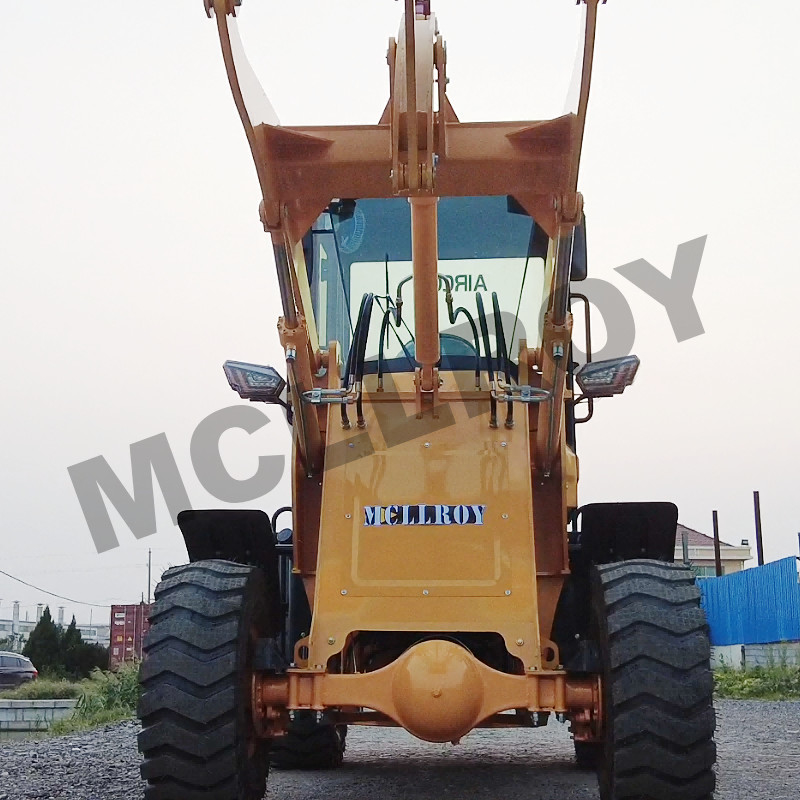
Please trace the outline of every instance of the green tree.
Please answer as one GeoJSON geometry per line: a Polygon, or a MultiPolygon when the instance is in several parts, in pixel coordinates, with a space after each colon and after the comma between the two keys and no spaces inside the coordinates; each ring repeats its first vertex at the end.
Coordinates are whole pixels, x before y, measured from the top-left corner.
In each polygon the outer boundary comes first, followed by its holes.
{"type": "Polygon", "coordinates": [[[81,652],[84,647],[81,633],[78,629],[74,615],[70,624],[66,630],[62,633],[60,647],[60,659],[64,667],[65,671],[75,678],[81,677],[81,652]]]}
{"type": "Polygon", "coordinates": [[[75,677],[80,678],[87,677],[94,669],[98,668],[104,670],[108,670],[109,656],[108,648],[98,644],[93,644],[82,642],[76,653],[77,657],[75,668],[75,677]]]}
{"type": "Polygon", "coordinates": [[[23,650],[23,654],[29,658],[40,672],[59,672],[63,670],[63,665],[61,655],[61,633],[54,623],[48,605],[33,630],[23,650]]]}

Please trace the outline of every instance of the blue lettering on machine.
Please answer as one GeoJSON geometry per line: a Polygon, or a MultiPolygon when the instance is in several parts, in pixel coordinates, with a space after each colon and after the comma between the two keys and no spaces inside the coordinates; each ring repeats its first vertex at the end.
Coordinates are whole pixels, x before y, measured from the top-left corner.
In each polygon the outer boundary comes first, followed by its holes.
{"type": "Polygon", "coordinates": [[[435,525],[483,525],[486,505],[466,505],[415,504],[410,505],[364,506],[364,527],[435,525]]]}

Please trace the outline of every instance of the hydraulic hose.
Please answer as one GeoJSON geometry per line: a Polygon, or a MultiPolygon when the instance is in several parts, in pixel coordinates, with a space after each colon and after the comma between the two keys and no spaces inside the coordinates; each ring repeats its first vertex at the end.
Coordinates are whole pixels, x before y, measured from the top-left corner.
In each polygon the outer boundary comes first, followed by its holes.
{"type": "MultiPolygon", "coordinates": [[[[354,331],[345,366],[344,375],[344,379],[347,390],[351,390],[355,382],[355,373],[354,369],[355,361],[354,357],[357,352],[357,344],[360,339],[360,327],[368,295],[365,294],[362,298],[357,319],[356,326],[354,331]]],[[[346,429],[350,428],[349,418],[347,412],[346,403],[341,403],[341,416],[342,426],[346,429]]]]}
{"type": "Polygon", "coordinates": [[[376,297],[375,300],[383,312],[383,316],[381,328],[381,335],[379,344],[377,373],[378,377],[378,387],[380,391],[383,387],[383,365],[385,357],[385,348],[387,336],[387,329],[391,329],[401,348],[405,357],[407,360],[412,371],[414,370],[414,361],[406,346],[395,329],[390,327],[391,323],[396,317],[396,310],[393,302],[389,296],[386,296],[387,308],[384,310],[380,303],[380,298],[376,297]]]}
{"type": "Polygon", "coordinates": [[[413,279],[413,275],[410,275],[400,281],[397,287],[397,294],[395,304],[396,309],[395,318],[395,326],[400,327],[402,320],[402,310],[403,306],[402,291],[402,287],[413,279]]]}
{"type": "Polygon", "coordinates": [[[378,389],[380,392],[383,388],[383,366],[385,346],[385,340],[389,324],[392,314],[392,310],[388,307],[384,312],[381,325],[378,355],[377,375],[378,381],[378,389]]]}
{"type": "MultiPolygon", "coordinates": [[[[360,329],[360,335],[358,343],[358,350],[356,356],[356,383],[360,388],[363,380],[366,349],[371,318],[372,309],[374,301],[374,295],[371,293],[364,295],[363,302],[363,309],[360,314],[358,322],[360,329]]],[[[363,389],[360,389],[357,398],[357,424],[359,428],[364,428],[366,424],[363,414],[363,389]]]]}
{"type": "MultiPolygon", "coordinates": [[[[511,374],[510,365],[500,311],[497,293],[493,291],[492,296],[492,302],[497,344],[498,362],[498,373],[502,367],[504,369],[506,385],[510,387],[511,381],[511,374]]],[[[514,425],[513,412],[513,403],[510,398],[511,392],[508,387],[506,391],[509,398],[507,402],[507,411],[505,424],[506,428],[512,428],[514,425]]]]}
{"type": "Polygon", "coordinates": [[[447,284],[447,289],[445,298],[448,310],[448,318],[451,325],[455,325],[460,314],[462,314],[466,317],[469,323],[473,334],[474,348],[476,353],[475,370],[475,382],[476,388],[480,389],[480,340],[477,328],[474,319],[468,310],[463,307],[459,307],[453,310],[452,286],[447,276],[442,276],[447,284]]]}
{"type": "Polygon", "coordinates": [[[475,369],[475,382],[476,388],[480,389],[480,339],[475,321],[469,311],[463,307],[458,307],[453,313],[450,320],[451,324],[455,324],[460,314],[466,316],[472,330],[474,343],[474,347],[476,352],[475,369]]]}
{"type": "Polygon", "coordinates": [[[497,407],[495,398],[491,394],[491,388],[494,383],[494,374],[487,322],[481,293],[476,293],[476,300],[479,322],[486,356],[487,370],[490,387],[490,406],[491,410],[490,421],[490,427],[494,428],[498,427],[497,418],[497,407]]]}

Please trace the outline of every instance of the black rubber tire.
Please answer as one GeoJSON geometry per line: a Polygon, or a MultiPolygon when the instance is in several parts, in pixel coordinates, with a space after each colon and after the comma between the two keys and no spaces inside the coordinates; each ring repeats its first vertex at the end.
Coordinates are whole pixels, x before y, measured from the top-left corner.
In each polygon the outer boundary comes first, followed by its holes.
{"type": "Polygon", "coordinates": [[[291,722],[286,736],[275,738],[270,754],[272,766],[277,769],[317,770],[324,769],[334,769],[341,766],[346,746],[346,726],[332,724],[324,719],[317,723],[314,712],[297,712],[295,719],[291,722]]]}
{"type": "Polygon", "coordinates": [[[144,800],[259,800],[264,796],[269,765],[269,742],[254,735],[250,709],[250,683],[253,639],[269,634],[268,589],[261,569],[221,560],[205,560],[167,570],[156,590],[140,675],[142,691],[138,711],[143,726],[137,742],[144,757],[140,775],[148,781],[144,800]]]}
{"type": "Polygon", "coordinates": [[[603,743],[591,741],[591,742],[573,740],[576,763],[579,769],[583,770],[592,771],[597,770],[603,757],[603,743]]]}
{"type": "Polygon", "coordinates": [[[712,800],[715,783],[715,719],[708,625],[700,605],[700,593],[691,570],[681,565],[643,559],[593,567],[591,578],[593,617],[602,661],[606,731],[603,754],[598,772],[601,800],[712,800]]]}

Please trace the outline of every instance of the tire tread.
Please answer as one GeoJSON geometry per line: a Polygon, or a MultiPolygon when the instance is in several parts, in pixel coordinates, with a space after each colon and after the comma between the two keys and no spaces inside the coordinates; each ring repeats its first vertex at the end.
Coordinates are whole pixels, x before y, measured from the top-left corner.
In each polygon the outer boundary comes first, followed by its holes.
{"type": "Polygon", "coordinates": [[[341,766],[346,745],[346,726],[334,725],[324,720],[318,724],[310,714],[304,714],[291,723],[286,736],[274,741],[271,753],[271,763],[274,768],[288,770],[310,770],[333,769],[341,766]]]}
{"type": "Polygon", "coordinates": [[[149,631],[145,639],[138,713],[143,724],[137,742],[144,757],[140,774],[149,782],[144,793],[145,800],[259,800],[265,793],[268,762],[265,746],[259,742],[254,755],[242,756],[242,640],[252,615],[257,614],[267,590],[260,571],[252,567],[219,560],[208,560],[172,568],[166,571],[156,590],[149,631]]]}
{"type": "Polygon", "coordinates": [[[603,654],[608,727],[606,747],[600,770],[602,800],[712,800],[715,783],[715,719],[708,628],[693,574],[683,565],[639,559],[596,567],[594,582],[595,613],[603,617],[600,635],[603,654]]]}

